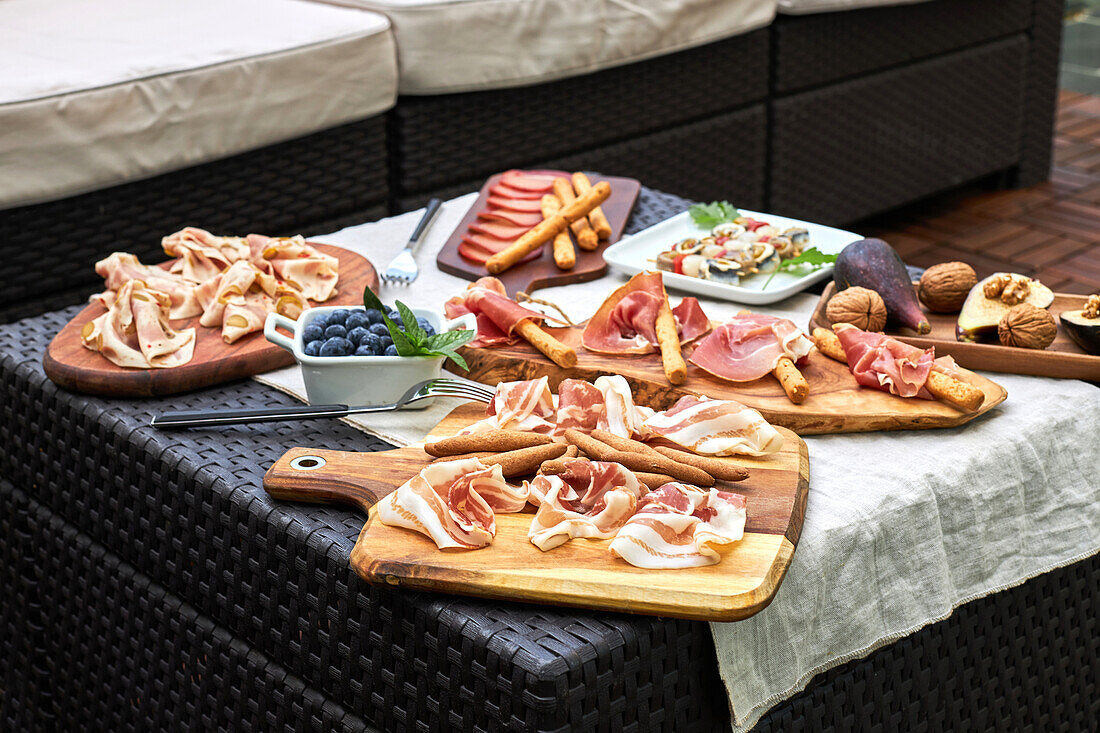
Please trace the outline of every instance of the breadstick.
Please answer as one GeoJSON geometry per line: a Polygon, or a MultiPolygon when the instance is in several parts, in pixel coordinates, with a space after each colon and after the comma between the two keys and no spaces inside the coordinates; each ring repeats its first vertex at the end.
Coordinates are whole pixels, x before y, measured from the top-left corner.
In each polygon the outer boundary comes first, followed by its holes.
{"type": "MultiPolygon", "coordinates": [[[[552,246],[554,260],[559,269],[566,270],[572,269],[576,262],[576,254],[572,242],[567,231],[562,231],[555,235],[552,246]]],[[[553,194],[545,194],[540,201],[542,216],[546,219],[551,218],[561,207],[561,201],[553,194]]]]}
{"type": "Polygon", "coordinates": [[[657,473],[673,476],[678,480],[699,486],[712,486],[715,478],[701,469],[673,461],[666,457],[658,458],[643,454],[618,450],[580,431],[568,428],[565,432],[565,439],[575,445],[592,459],[619,463],[628,469],[650,473],[657,473]]]}
{"type": "Polygon", "coordinates": [[[526,319],[516,325],[515,329],[523,338],[557,365],[566,368],[573,368],[577,362],[577,356],[575,350],[567,346],[546,332],[534,320],[526,319]]]}
{"type": "Polygon", "coordinates": [[[666,295],[664,300],[659,308],[656,320],[656,333],[660,349],[664,371],[669,382],[674,385],[681,385],[686,380],[686,364],[682,355],[680,339],[674,318],[666,295]]]}
{"type": "Polygon", "coordinates": [[[643,484],[653,491],[668,483],[676,482],[676,479],[670,476],[645,472],[634,472],[635,477],[643,484]]]}
{"type": "MultiPolygon", "coordinates": [[[[598,247],[598,236],[590,225],[586,216],[582,216],[571,223],[571,228],[577,239],[578,246],[582,249],[591,251],[598,247]]],[[[568,205],[577,199],[571,182],[564,178],[556,178],[553,183],[553,192],[564,205],[568,205]]]]}
{"type": "Polygon", "coordinates": [[[789,399],[794,404],[801,404],[809,394],[809,385],[804,377],[790,358],[786,356],[781,356],[772,372],[780,383],[789,399]]]}
{"type": "Polygon", "coordinates": [[[548,474],[557,474],[565,471],[567,461],[579,457],[580,453],[577,446],[570,444],[563,455],[555,459],[544,461],[539,468],[539,473],[548,474]]]}
{"type": "Polygon", "coordinates": [[[425,445],[423,450],[430,455],[438,457],[451,456],[482,451],[495,453],[548,444],[553,442],[550,436],[514,430],[491,430],[482,432],[444,438],[425,445]]]}
{"type": "Polygon", "coordinates": [[[639,453],[653,457],[660,457],[662,454],[650,446],[642,442],[616,435],[608,431],[600,430],[592,430],[590,436],[618,450],[639,453]]]}
{"type": "MultiPolygon", "coordinates": [[[[943,372],[932,370],[924,386],[933,397],[964,411],[976,411],[984,402],[985,396],[982,390],[943,372]]],[[[847,364],[842,346],[837,335],[823,328],[815,328],[813,334],[814,340],[819,350],[825,355],[847,364]]]]}
{"type": "Polygon", "coordinates": [[[502,474],[507,478],[532,474],[546,461],[561,457],[567,451],[567,446],[559,442],[495,454],[480,459],[485,466],[499,465],[502,470],[502,474]]]}
{"type": "Polygon", "coordinates": [[[703,456],[685,451],[664,446],[655,446],[654,451],[675,461],[687,464],[703,470],[720,480],[731,481],[741,481],[747,479],[749,474],[745,468],[731,464],[719,459],[703,456]]]}
{"type": "Polygon", "coordinates": [[[499,274],[516,264],[525,256],[538,249],[578,218],[586,216],[590,210],[610,197],[611,189],[607,181],[601,181],[588,192],[571,203],[565,206],[551,218],[544,220],[522,235],[509,247],[490,257],[486,263],[487,270],[493,274],[499,274]]]}
{"type": "Polygon", "coordinates": [[[483,459],[489,456],[497,455],[497,453],[490,451],[480,451],[478,452],[474,452],[456,455],[442,456],[434,458],[431,463],[436,463],[463,460],[473,458],[483,459]]]}
{"type": "MultiPolygon", "coordinates": [[[[596,207],[589,214],[589,220],[599,239],[606,240],[610,238],[612,232],[611,227],[601,207],[596,207]]],[[[575,172],[572,176],[573,185],[576,191],[579,195],[583,195],[591,188],[591,184],[587,176],[582,172],[575,172]]]]}

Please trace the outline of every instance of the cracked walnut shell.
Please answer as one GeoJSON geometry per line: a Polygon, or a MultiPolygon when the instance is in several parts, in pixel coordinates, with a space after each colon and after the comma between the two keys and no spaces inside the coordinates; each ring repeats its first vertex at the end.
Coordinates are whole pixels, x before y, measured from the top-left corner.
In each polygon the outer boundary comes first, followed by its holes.
{"type": "Polygon", "coordinates": [[[861,287],[850,287],[833,295],[827,304],[826,315],[831,323],[847,323],[866,331],[882,331],[885,326],[887,318],[887,310],[883,299],[876,291],[861,287]]]}
{"type": "Polygon", "coordinates": [[[921,276],[918,289],[918,295],[921,301],[930,311],[938,313],[954,313],[961,309],[970,291],[977,283],[977,277],[973,268],[964,262],[946,262],[930,266],[921,276]]]}
{"type": "Polygon", "coordinates": [[[1057,325],[1052,315],[1045,309],[1024,302],[1011,308],[997,325],[1001,345],[1035,349],[1045,349],[1052,344],[1057,334],[1057,325]]]}

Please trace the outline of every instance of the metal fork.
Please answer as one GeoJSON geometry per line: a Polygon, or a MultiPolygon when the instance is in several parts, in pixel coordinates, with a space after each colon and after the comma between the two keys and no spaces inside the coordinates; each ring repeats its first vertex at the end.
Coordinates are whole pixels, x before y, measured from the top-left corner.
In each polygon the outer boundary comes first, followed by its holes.
{"type": "Polygon", "coordinates": [[[246,423],[323,418],[338,418],[360,414],[391,411],[422,400],[434,397],[455,397],[474,401],[491,402],[496,389],[475,383],[445,378],[438,378],[421,382],[412,386],[394,403],[384,405],[352,407],[345,405],[309,405],[241,410],[211,410],[174,412],[153,416],[150,425],[162,429],[171,429],[201,427],[212,427],[246,423]]]}
{"type": "Polygon", "coordinates": [[[416,251],[432,221],[441,207],[442,200],[434,197],[428,203],[422,216],[405,248],[391,261],[381,276],[382,281],[389,285],[400,284],[409,284],[415,280],[419,273],[414,257],[416,251]]]}

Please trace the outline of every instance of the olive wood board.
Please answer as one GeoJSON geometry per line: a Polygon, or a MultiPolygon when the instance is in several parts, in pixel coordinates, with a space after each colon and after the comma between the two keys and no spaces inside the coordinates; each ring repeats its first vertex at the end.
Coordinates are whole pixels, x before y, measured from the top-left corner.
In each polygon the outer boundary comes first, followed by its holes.
{"type": "MultiPolygon", "coordinates": [[[[107,311],[101,303],[91,303],[73,318],[52,340],[43,358],[44,372],[56,385],[72,391],[116,397],[148,397],[183,392],[207,387],[290,365],[295,360],[289,352],[265,339],[261,330],[243,337],[230,345],[221,340],[221,327],[208,328],[199,325],[199,316],[171,321],[171,326],[177,330],[195,327],[197,339],[193,357],[186,365],[163,369],[142,369],[117,366],[98,353],[83,346],[80,333],[85,324],[107,311]]],[[[336,294],[322,305],[361,305],[364,288],[368,287],[377,292],[380,283],[373,265],[364,257],[341,247],[311,242],[318,249],[339,259],[339,277],[336,294]]],[[[171,261],[159,265],[168,268],[171,261]]]]}
{"type": "MultiPolygon", "coordinates": [[[[601,206],[612,229],[610,238],[591,251],[581,250],[573,239],[577,262],[571,270],[561,270],[554,263],[550,242],[544,246],[540,256],[527,262],[523,262],[495,276],[503,283],[509,295],[514,297],[517,292],[531,293],[536,289],[589,281],[604,276],[608,266],[603,257],[603,250],[620,239],[636,202],[642,184],[636,179],[588,174],[593,185],[605,180],[611,185],[611,195],[601,206]]],[[[491,187],[499,183],[502,173],[490,177],[483,186],[477,199],[449,237],[437,256],[437,266],[442,271],[469,280],[475,280],[489,275],[484,265],[467,260],[457,250],[469,225],[477,219],[477,214],[486,209],[491,187]]],[[[540,173],[557,174],[568,179],[572,174],[563,171],[539,169],[540,173]]]]}
{"type": "MultiPolygon", "coordinates": [[[[607,548],[610,540],[577,539],[544,553],[529,542],[527,535],[534,508],[518,514],[496,514],[497,533],[491,545],[475,550],[440,551],[430,538],[410,530],[384,525],[370,510],[374,504],[418,472],[432,459],[417,445],[384,452],[364,453],[292,448],[270,468],[264,478],[264,487],[275,499],[348,504],[368,512],[368,519],[352,551],[350,565],[363,579],[372,583],[497,599],[713,621],[733,621],[749,617],[769,605],[785,574],[799,539],[808,495],[808,454],[806,444],[791,431],[780,429],[785,441],[780,452],[764,458],[741,457],[721,459],[747,467],[751,476],[740,483],[719,482],[718,487],[747,496],[747,518],[744,538],[721,552],[722,561],[712,566],[674,570],[639,569],[612,555],[607,548]],[[315,467],[294,469],[291,463],[311,464],[315,467]]],[[[483,404],[466,404],[455,409],[431,431],[430,438],[446,437],[484,416],[483,404]]]]}
{"type": "MultiPolygon", "coordinates": [[[[810,386],[810,396],[800,405],[792,404],[779,383],[772,375],[750,382],[732,382],[720,379],[687,361],[686,383],[675,387],[666,380],[659,354],[617,356],[590,352],[581,345],[582,326],[545,329],[576,350],[578,365],[568,370],[554,364],[523,340],[510,346],[465,348],[460,351],[470,367],[468,372],[460,372],[458,367],[449,363],[446,368],[486,384],[548,377],[552,390],[566,377],[591,381],[601,375],[622,375],[632,387],[636,403],[660,410],[668,408],[684,395],[706,396],[717,399],[732,399],[759,411],[771,424],[786,427],[801,435],[954,427],[970,421],[1004,401],[1008,395],[1003,387],[982,376],[964,370],[962,377],[985,392],[985,401],[977,412],[967,413],[937,401],[902,397],[860,386],[844,364],[822,355],[816,348],[798,365],[810,386]]],[[[684,348],[685,360],[690,356],[690,346],[684,348]]]]}
{"type": "MultiPolygon", "coordinates": [[[[969,369],[1015,374],[1096,381],[1100,379],[1100,355],[1089,355],[1067,335],[1059,322],[1057,335],[1051,346],[1043,350],[1004,346],[997,343],[995,333],[990,342],[961,342],[956,339],[957,313],[941,314],[933,313],[922,307],[931,327],[931,333],[921,336],[909,329],[891,330],[886,332],[903,342],[924,349],[934,346],[937,357],[949,355],[960,365],[969,369]]],[[[1088,296],[1055,292],[1053,302],[1048,309],[1057,322],[1060,312],[1083,309],[1088,296]]],[[[826,286],[810,320],[809,329],[831,327],[825,311],[829,300],[835,292],[835,283],[830,282],[826,286]]]]}

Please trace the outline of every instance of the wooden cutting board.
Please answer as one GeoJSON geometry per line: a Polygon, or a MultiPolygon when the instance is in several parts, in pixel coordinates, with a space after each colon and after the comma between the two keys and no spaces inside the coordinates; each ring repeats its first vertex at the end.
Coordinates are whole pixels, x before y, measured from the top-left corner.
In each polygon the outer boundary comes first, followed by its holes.
{"type": "MultiPolygon", "coordinates": [[[[1003,387],[980,375],[964,371],[966,380],[983,390],[987,399],[977,412],[965,413],[937,401],[901,398],[878,390],[860,387],[845,365],[822,355],[814,348],[801,370],[810,385],[810,395],[802,405],[791,404],[777,380],[770,376],[752,382],[738,383],[721,380],[688,362],[687,380],[680,386],[672,386],[665,377],[659,355],[655,354],[618,357],[590,352],[581,346],[582,327],[545,329],[576,350],[579,364],[570,370],[556,366],[523,340],[511,346],[488,348],[466,348],[461,351],[470,368],[466,374],[450,363],[446,367],[474,380],[488,384],[548,377],[552,390],[566,377],[593,381],[597,376],[620,374],[630,383],[636,403],[660,410],[668,408],[684,395],[704,395],[718,399],[733,399],[757,410],[771,423],[791,429],[801,435],[952,427],[966,423],[1003,402],[1008,395],[1003,387]]],[[[691,351],[685,349],[685,360],[691,351]]]]}
{"type": "MultiPolygon", "coordinates": [[[[560,270],[554,263],[550,245],[546,245],[538,258],[518,265],[496,276],[503,282],[509,295],[514,297],[517,292],[531,293],[536,289],[593,280],[603,276],[608,269],[602,252],[620,238],[634,206],[640,190],[640,183],[636,179],[591,174],[590,178],[592,185],[605,180],[611,185],[612,193],[602,207],[612,229],[611,238],[592,251],[580,250],[574,243],[577,259],[575,267],[569,271],[560,270]]],[[[477,219],[477,214],[486,209],[490,188],[499,182],[502,174],[496,174],[488,179],[481,189],[478,199],[459,223],[437,256],[437,266],[444,272],[470,280],[476,280],[489,274],[483,265],[467,260],[459,254],[458,247],[469,225],[477,219]]],[[[539,169],[543,172],[555,173],[569,179],[569,172],[539,169]]]]}
{"type": "MultiPolygon", "coordinates": [[[[199,326],[199,317],[171,321],[172,327],[179,330],[195,326],[197,340],[193,358],[186,365],[165,369],[137,369],[117,366],[98,353],[84,347],[81,340],[83,324],[107,312],[102,304],[92,303],[75,316],[52,340],[43,359],[45,373],[57,385],[72,391],[116,397],[146,397],[170,394],[203,388],[283,367],[294,363],[292,354],[264,339],[262,331],[250,334],[229,345],[221,339],[221,329],[199,326]]],[[[339,247],[311,242],[314,247],[339,259],[339,277],[337,293],[323,305],[361,305],[364,287],[377,291],[380,283],[373,265],[360,255],[339,247]]]]}
{"type": "MultiPolygon", "coordinates": [[[[351,553],[351,567],[368,582],[481,597],[713,621],[734,621],[753,615],[768,605],[782,581],[799,539],[808,495],[808,455],[805,443],[791,432],[780,428],[786,442],[780,452],[770,457],[725,459],[748,468],[751,477],[740,483],[720,482],[719,487],[748,497],[745,538],[724,552],[721,563],[707,567],[677,570],[646,570],[633,567],[606,550],[610,540],[574,540],[545,553],[530,543],[526,535],[534,512],[496,515],[498,532],[491,546],[473,551],[440,551],[428,537],[412,531],[383,525],[372,512],[351,553]]],[[[276,499],[349,504],[368,512],[375,503],[417,473],[430,459],[418,445],[380,453],[357,453],[293,447],[265,475],[264,488],[276,499]]],[[[446,437],[484,416],[484,405],[474,404],[458,407],[430,432],[432,438],[446,437]]]]}
{"type": "MultiPolygon", "coordinates": [[[[957,314],[935,314],[922,308],[932,327],[930,334],[918,336],[910,329],[887,332],[902,342],[921,348],[935,347],[937,356],[951,355],[958,364],[970,369],[1027,375],[1100,381],[1100,355],[1090,355],[1083,350],[1068,336],[1060,325],[1054,342],[1045,350],[1028,349],[1004,346],[997,343],[995,333],[992,341],[983,343],[961,342],[956,339],[957,314]]],[[[1074,294],[1056,293],[1049,310],[1056,320],[1061,312],[1083,309],[1088,296],[1074,294]]],[[[835,292],[835,284],[831,282],[826,286],[810,320],[810,331],[817,327],[830,328],[830,323],[825,313],[828,301],[835,292]]]]}

